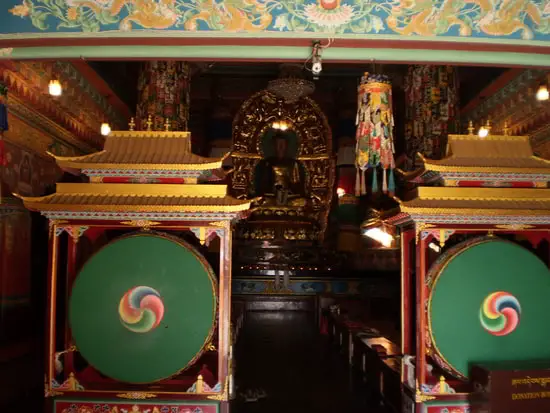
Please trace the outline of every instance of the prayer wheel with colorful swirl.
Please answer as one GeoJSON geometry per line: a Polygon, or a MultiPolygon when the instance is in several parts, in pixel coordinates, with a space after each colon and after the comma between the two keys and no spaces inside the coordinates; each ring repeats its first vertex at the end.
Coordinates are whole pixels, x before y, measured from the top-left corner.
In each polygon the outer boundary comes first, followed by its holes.
{"type": "Polygon", "coordinates": [[[493,237],[467,240],[448,250],[431,267],[426,278],[429,291],[427,307],[428,337],[427,345],[431,348],[432,357],[437,364],[456,377],[464,379],[468,378],[470,366],[475,363],[538,360],[550,359],[550,331],[547,327],[546,317],[550,312],[550,272],[546,264],[530,251],[516,244],[493,237]]]}
{"type": "Polygon", "coordinates": [[[211,340],[216,322],[217,300],[217,284],[212,269],[203,257],[189,245],[178,239],[154,233],[141,233],[120,238],[107,245],[90,258],[77,277],[73,286],[69,306],[70,326],[75,343],[82,356],[97,370],[110,378],[126,383],[150,383],[171,377],[193,364],[203,352],[211,340]]]}

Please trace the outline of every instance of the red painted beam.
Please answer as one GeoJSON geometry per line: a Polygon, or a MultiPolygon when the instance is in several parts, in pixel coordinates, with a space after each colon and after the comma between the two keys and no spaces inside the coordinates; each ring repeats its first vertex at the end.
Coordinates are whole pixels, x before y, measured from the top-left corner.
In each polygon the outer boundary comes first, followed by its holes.
{"type": "MultiPolygon", "coordinates": [[[[32,39],[0,39],[0,47],[25,47],[102,46],[200,46],[209,45],[267,46],[310,47],[313,40],[317,38],[313,32],[310,38],[232,38],[202,37],[198,38],[166,37],[145,38],[141,37],[123,38],[56,38],[48,37],[32,39]]],[[[381,39],[335,39],[330,47],[377,49],[381,48],[402,49],[417,49],[471,51],[530,53],[541,54],[550,54],[550,46],[542,46],[509,44],[477,43],[451,43],[447,41],[430,41],[397,39],[393,40],[381,39]]]]}

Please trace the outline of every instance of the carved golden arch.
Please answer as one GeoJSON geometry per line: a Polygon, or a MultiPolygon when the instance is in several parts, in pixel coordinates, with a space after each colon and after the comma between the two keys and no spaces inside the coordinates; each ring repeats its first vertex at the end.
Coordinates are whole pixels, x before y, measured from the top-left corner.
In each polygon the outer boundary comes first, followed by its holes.
{"type": "Polygon", "coordinates": [[[303,164],[307,172],[306,185],[313,202],[314,219],[319,223],[322,232],[324,232],[332,199],[332,191],[335,174],[335,164],[332,152],[332,134],[327,120],[324,114],[317,104],[310,98],[303,98],[294,103],[289,104],[265,90],[252,96],[242,105],[234,119],[232,133],[232,154],[234,171],[232,175],[232,190],[235,197],[243,199],[249,197],[254,180],[253,174],[256,166],[263,157],[261,145],[261,139],[274,122],[284,120],[290,122],[298,140],[297,157],[303,164]]]}

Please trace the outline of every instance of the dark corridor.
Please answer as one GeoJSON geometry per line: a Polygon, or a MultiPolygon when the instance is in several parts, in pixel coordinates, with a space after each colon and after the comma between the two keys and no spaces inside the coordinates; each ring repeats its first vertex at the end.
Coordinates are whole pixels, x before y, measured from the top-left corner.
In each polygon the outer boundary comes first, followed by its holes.
{"type": "Polygon", "coordinates": [[[364,392],[354,388],[350,372],[344,360],[334,351],[330,351],[324,337],[320,336],[316,328],[312,313],[295,311],[259,311],[247,313],[244,325],[235,350],[237,395],[248,389],[262,388],[266,393],[266,397],[256,402],[244,402],[239,396],[231,408],[232,413],[270,413],[275,412],[296,413],[313,412],[317,413],[352,412],[381,412],[380,408],[371,407],[364,392]]]}

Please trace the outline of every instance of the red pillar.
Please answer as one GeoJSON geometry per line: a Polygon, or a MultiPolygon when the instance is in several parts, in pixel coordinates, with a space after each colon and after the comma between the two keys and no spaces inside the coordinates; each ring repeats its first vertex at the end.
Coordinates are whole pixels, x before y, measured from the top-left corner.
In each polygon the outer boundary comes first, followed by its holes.
{"type": "Polygon", "coordinates": [[[426,324],[424,308],[424,303],[426,299],[426,292],[425,279],[427,267],[427,244],[430,239],[426,238],[424,239],[419,239],[417,246],[417,270],[416,275],[417,295],[417,312],[416,317],[417,321],[416,344],[417,342],[416,357],[416,377],[418,381],[418,385],[424,384],[426,380],[425,338],[424,335],[426,331],[426,324]]]}
{"type": "Polygon", "coordinates": [[[229,370],[230,327],[231,321],[231,281],[232,277],[231,272],[232,233],[230,223],[226,222],[220,247],[220,277],[219,294],[220,316],[219,322],[218,367],[218,381],[223,387],[222,391],[225,391],[226,380],[228,380],[229,370]]]}
{"type": "MultiPolygon", "coordinates": [[[[67,310],[68,310],[69,299],[72,286],[76,276],[76,263],[78,247],[79,233],[79,227],[68,228],[67,266],[67,272],[65,292],[65,303],[67,310]]],[[[64,369],[65,379],[67,379],[70,373],[74,371],[74,352],[68,351],[64,356],[64,369]]],[[[68,320],[68,311],[67,312],[67,318],[65,321],[65,331],[64,350],[68,350],[71,345],[71,338],[72,336],[68,320]]]]}
{"type": "Polygon", "coordinates": [[[46,336],[47,340],[46,351],[46,392],[51,391],[51,382],[54,376],[55,368],[56,336],[55,326],[56,310],[56,292],[58,257],[58,246],[59,238],[56,232],[58,227],[50,220],[49,237],[49,262],[47,294],[47,305],[46,336]]]}
{"type": "Polygon", "coordinates": [[[410,323],[411,317],[411,281],[412,269],[410,266],[410,260],[411,256],[410,243],[414,238],[415,235],[414,230],[406,230],[401,235],[401,318],[401,325],[402,341],[401,350],[403,355],[411,355],[413,350],[413,345],[411,341],[411,327],[410,323]]]}

